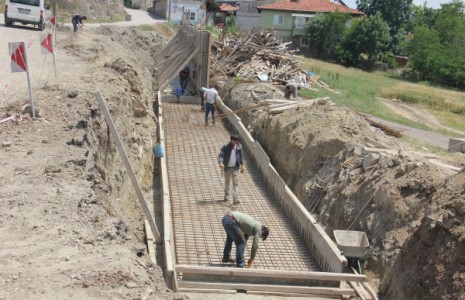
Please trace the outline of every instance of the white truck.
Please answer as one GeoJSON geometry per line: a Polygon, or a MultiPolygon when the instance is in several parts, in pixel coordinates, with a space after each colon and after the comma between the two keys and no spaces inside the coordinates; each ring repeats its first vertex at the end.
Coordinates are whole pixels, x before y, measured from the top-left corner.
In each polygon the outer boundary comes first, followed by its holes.
{"type": "Polygon", "coordinates": [[[8,27],[12,26],[15,23],[20,23],[24,25],[28,24],[32,24],[37,27],[42,31],[45,27],[46,18],[50,13],[48,10],[50,9],[50,5],[45,3],[47,0],[5,0],[5,12],[4,16],[5,20],[5,26],[8,27]]]}

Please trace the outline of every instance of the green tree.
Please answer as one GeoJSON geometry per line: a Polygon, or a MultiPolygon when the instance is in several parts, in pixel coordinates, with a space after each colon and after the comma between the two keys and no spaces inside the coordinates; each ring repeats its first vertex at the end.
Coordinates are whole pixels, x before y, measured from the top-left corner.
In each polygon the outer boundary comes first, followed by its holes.
{"type": "Polygon", "coordinates": [[[424,6],[418,5],[413,5],[412,8],[411,16],[408,23],[405,24],[404,29],[408,32],[413,32],[415,28],[423,25],[432,28],[436,21],[440,9],[436,9],[427,7],[425,2],[424,6]]]}
{"type": "Polygon", "coordinates": [[[319,59],[321,56],[321,52],[327,43],[328,37],[328,20],[325,14],[316,14],[305,26],[306,33],[305,36],[309,44],[317,49],[319,59]]]}
{"type": "Polygon", "coordinates": [[[337,48],[338,44],[341,40],[347,27],[347,23],[351,18],[349,14],[335,12],[327,14],[318,14],[314,17],[306,25],[306,39],[311,45],[317,48],[319,57],[321,57],[321,52],[324,48],[330,52],[337,48]]]}
{"type": "Polygon", "coordinates": [[[454,1],[451,3],[442,5],[441,9],[437,13],[433,26],[429,24],[422,25],[415,27],[413,37],[407,44],[407,48],[409,55],[409,66],[415,71],[419,72],[421,78],[461,88],[465,88],[465,7],[462,1],[454,1]]]}
{"type": "Polygon", "coordinates": [[[369,61],[374,61],[379,58],[386,49],[390,41],[389,28],[388,24],[381,17],[380,12],[368,17],[365,17],[359,21],[353,23],[351,27],[347,32],[341,42],[341,47],[340,52],[349,63],[356,61],[362,53],[367,55],[369,61]]]}
{"type": "Polygon", "coordinates": [[[404,25],[408,23],[412,14],[412,4],[413,0],[357,0],[357,6],[360,11],[364,12],[367,16],[372,16],[379,12],[383,20],[386,21],[389,26],[390,30],[389,32],[392,38],[390,47],[393,48],[402,42],[405,36],[403,35],[398,35],[399,31],[404,25]]]}
{"type": "Polygon", "coordinates": [[[409,66],[420,73],[420,78],[425,79],[426,77],[430,77],[430,70],[434,69],[434,58],[438,57],[442,51],[442,46],[440,42],[440,37],[438,32],[434,29],[429,28],[425,25],[422,25],[415,28],[415,33],[413,39],[409,42],[407,46],[407,50],[409,54],[409,66]]]}

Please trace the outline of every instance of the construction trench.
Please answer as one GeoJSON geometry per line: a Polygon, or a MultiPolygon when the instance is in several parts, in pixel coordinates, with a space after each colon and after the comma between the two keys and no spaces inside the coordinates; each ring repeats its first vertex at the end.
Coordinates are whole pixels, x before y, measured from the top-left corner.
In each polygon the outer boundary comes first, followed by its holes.
{"type": "MultiPolygon", "coordinates": [[[[195,87],[208,86],[210,45],[209,33],[201,32],[191,28],[183,28],[157,56],[159,62],[156,70],[166,70],[156,74],[156,83],[160,88],[157,98],[158,137],[166,152],[165,156],[160,158],[163,216],[163,238],[165,274],[168,285],[177,292],[205,292],[234,293],[241,291],[251,294],[271,294],[284,296],[299,295],[344,298],[358,296],[363,299],[377,299],[376,295],[367,283],[366,276],[351,273],[347,267],[347,260],[331,239],[284,182],[270,162],[269,157],[257,141],[253,139],[237,115],[220,100],[219,111],[228,116],[214,126],[204,126],[204,118],[200,108],[200,98],[195,96],[175,97],[167,86],[185,65],[193,64],[195,87]],[[236,209],[251,215],[271,229],[270,238],[260,244],[256,261],[252,269],[238,269],[220,263],[226,235],[221,225],[221,219],[225,213],[236,209]],[[231,133],[237,133],[246,151],[245,161],[246,173],[240,176],[239,183],[241,204],[232,207],[223,202],[224,179],[216,161],[219,149],[228,141],[231,133]]],[[[250,252],[251,242],[246,247],[245,257],[250,252]]]]}
{"type": "MultiPolygon", "coordinates": [[[[451,165],[431,156],[426,157],[371,127],[365,119],[353,111],[322,99],[299,101],[291,105],[273,104],[264,109],[262,103],[285,103],[280,85],[246,81],[239,83],[232,78],[219,87],[224,101],[219,110],[228,117],[214,127],[204,128],[198,96],[175,96],[179,70],[188,65],[192,68],[192,86],[210,86],[208,79],[218,78],[209,74],[210,40],[208,33],[183,26],[163,49],[151,39],[141,39],[150,51],[150,55],[139,54],[142,59],[150,59],[154,64],[118,59],[108,65],[111,70],[123,73],[130,85],[128,97],[121,97],[108,89],[103,95],[113,102],[113,110],[123,103],[128,106],[127,114],[134,113],[136,125],[146,122],[142,128],[159,128],[150,132],[150,140],[143,131],[144,148],[129,124],[116,110],[112,112],[126,142],[131,148],[132,161],[136,163],[136,173],[146,190],[152,187],[156,222],[163,242],[157,245],[157,263],[163,265],[166,282],[172,290],[180,292],[247,293],[278,294],[282,296],[299,295],[344,298],[355,296],[364,299],[377,298],[366,283],[372,284],[380,295],[389,299],[422,299],[442,294],[440,287],[459,295],[462,281],[459,277],[452,278],[463,266],[454,262],[461,259],[460,222],[464,176],[451,165]],[[239,269],[220,265],[221,251],[225,236],[222,232],[221,217],[230,209],[248,212],[271,229],[270,238],[260,244],[255,268],[239,269]],[[231,208],[221,205],[223,182],[216,160],[220,146],[228,141],[230,133],[238,133],[246,150],[246,173],[240,176],[240,196],[245,198],[242,204],[231,208]],[[365,275],[356,275],[346,265],[346,260],[330,237],[338,229],[365,231],[370,243],[365,275]],[[152,148],[158,137],[166,152],[165,157],[153,159],[152,148]],[[139,92],[157,91],[153,110],[149,108],[153,98],[147,93],[139,102],[139,92]],[[435,269],[447,265],[446,276],[434,279],[435,269]],[[451,252],[439,245],[453,245],[451,252]],[[245,111],[250,107],[258,107],[253,111],[245,111]],[[138,66],[151,67],[140,71],[138,66]],[[437,245],[429,241],[444,241],[437,245]],[[148,86],[140,90],[141,83],[148,86]]],[[[119,191],[124,172],[109,159],[100,169],[114,171],[105,179],[114,189],[116,197],[127,198],[129,206],[133,206],[134,194],[126,179],[123,196],[119,191]]],[[[94,153],[107,153],[108,141],[105,128],[95,125],[102,150],[94,153]]],[[[114,34],[114,38],[131,36],[114,34]]]]}
{"type": "MultiPolygon", "coordinates": [[[[283,98],[282,82],[263,83],[253,78],[238,80],[232,72],[222,75],[220,68],[234,69],[242,58],[243,72],[253,73],[262,62],[264,71],[283,50],[269,32],[259,32],[230,56],[227,48],[240,44],[233,34],[225,44],[220,40],[211,41],[206,33],[189,28],[176,32],[143,31],[130,28],[104,27],[75,34],[63,32],[58,40],[60,81],[55,83],[52,70],[35,91],[42,117],[31,123],[3,123],[0,133],[7,143],[0,148],[4,156],[0,207],[1,261],[6,267],[0,269],[0,298],[144,299],[243,299],[243,293],[326,298],[372,298],[367,282],[382,299],[462,299],[465,287],[465,208],[465,173],[462,165],[413,147],[408,141],[391,137],[370,125],[359,113],[324,99],[302,99],[291,104],[283,98]],[[238,269],[220,263],[225,234],[220,219],[229,208],[247,212],[271,228],[270,238],[260,244],[255,265],[252,269],[238,269]],[[230,133],[239,133],[246,152],[246,172],[239,175],[241,204],[231,208],[222,205],[223,179],[216,161],[220,146],[228,142],[230,133]],[[191,91],[178,99],[171,91],[176,89],[178,72],[187,64],[191,67],[193,87],[217,85],[224,104],[220,109],[224,113],[235,112],[214,126],[204,127],[198,98],[191,91]],[[365,232],[370,243],[365,263],[365,275],[357,275],[345,266],[346,260],[336,248],[334,232],[341,229],[365,232]],[[142,226],[151,227],[123,160],[129,160],[160,235],[152,237],[142,226]],[[94,94],[98,89],[107,103],[107,109],[121,138],[118,145],[94,94]],[[166,155],[159,159],[153,151],[159,137],[166,155]],[[124,158],[119,154],[121,146],[127,150],[124,158]],[[226,55],[230,61],[218,60],[219,55],[226,55]],[[204,60],[211,57],[210,70],[204,60]],[[212,55],[207,53],[211,42],[212,55]]],[[[0,110],[5,117],[18,112],[23,103],[19,100],[0,110]]],[[[286,74],[297,62],[280,64],[279,72],[286,74]]]]}

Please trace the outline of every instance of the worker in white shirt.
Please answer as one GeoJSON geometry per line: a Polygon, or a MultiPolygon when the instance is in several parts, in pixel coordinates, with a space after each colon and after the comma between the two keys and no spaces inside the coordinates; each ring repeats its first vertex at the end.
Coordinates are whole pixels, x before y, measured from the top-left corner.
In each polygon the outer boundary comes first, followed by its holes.
{"type": "Polygon", "coordinates": [[[204,88],[204,98],[206,102],[205,109],[205,126],[208,126],[208,117],[210,111],[212,115],[212,122],[213,126],[215,123],[215,119],[214,115],[217,102],[220,99],[217,90],[213,87],[211,88],[204,88]]]}

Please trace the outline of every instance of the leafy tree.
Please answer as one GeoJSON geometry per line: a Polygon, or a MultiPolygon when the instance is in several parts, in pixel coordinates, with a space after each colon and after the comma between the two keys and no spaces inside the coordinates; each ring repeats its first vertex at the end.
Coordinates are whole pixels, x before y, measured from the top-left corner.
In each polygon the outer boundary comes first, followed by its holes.
{"type": "Polygon", "coordinates": [[[440,10],[428,7],[427,8],[426,3],[422,6],[418,5],[412,5],[412,11],[411,16],[408,23],[403,28],[408,32],[413,32],[416,27],[424,25],[432,29],[436,21],[439,11],[440,10]]]}
{"type": "Polygon", "coordinates": [[[462,1],[454,1],[451,3],[442,5],[441,9],[438,11],[433,25],[426,24],[415,27],[413,37],[407,44],[407,48],[409,55],[409,66],[414,70],[420,73],[421,79],[428,79],[436,82],[454,86],[456,87],[465,88],[465,7],[462,1]]]}
{"type": "Polygon", "coordinates": [[[364,12],[367,16],[372,16],[379,12],[383,20],[389,25],[391,38],[391,47],[394,47],[403,41],[404,35],[398,35],[399,30],[403,27],[404,24],[408,23],[411,16],[412,8],[412,4],[413,0],[357,0],[357,6],[360,11],[364,12]]]}
{"type": "Polygon", "coordinates": [[[349,29],[341,42],[341,53],[349,63],[358,60],[359,55],[363,53],[367,55],[369,61],[375,61],[387,48],[390,41],[389,28],[388,24],[381,17],[380,12],[368,17],[365,17],[359,21],[353,23],[350,29],[349,29]]]}
{"type": "Polygon", "coordinates": [[[408,43],[407,50],[409,54],[409,65],[414,69],[419,72],[420,72],[421,80],[428,76],[430,68],[432,70],[433,58],[438,56],[438,53],[442,52],[439,34],[435,29],[428,28],[426,25],[422,25],[415,28],[414,38],[408,43]]]}
{"type": "Polygon", "coordinates": [[[321,52],[324,47],[327,43],[328,39],[328,20],[325,14],[316,14],[305,26],[306,32],[305,36],[309,44],[314,47],[318,50],[318,57],[321,57],[321,52]]]}
{"type": "Polygon", "coordinates": [[[318,14],[309,21],[306,25],[306,39],[311,45],[317,48],[319,57],[321,57],[321,51],[324,49],[331,51],[335,49],[342,38],[346,29],[346,25],[350,18],[351,15],[337,12],[326,14],[318,14]]]}

